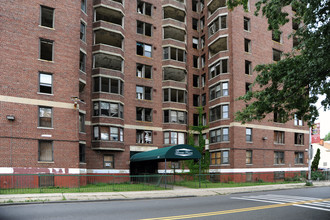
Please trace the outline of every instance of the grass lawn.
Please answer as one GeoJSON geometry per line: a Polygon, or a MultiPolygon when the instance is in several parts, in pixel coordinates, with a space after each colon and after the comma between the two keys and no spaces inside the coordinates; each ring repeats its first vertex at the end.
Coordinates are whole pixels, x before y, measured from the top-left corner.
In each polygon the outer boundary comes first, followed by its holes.
{"type": "Polygon", "coordinates": [[[23,194],[46,193],[68,193],[89,192],[105,192],[128,191],[143,191],[160,190],[164,190],[164,188],[162,187],[157,186],[153,185],[137,184],[124,183],[118,184],[96,183],[98,184],[89,184],[85,186],[82,186],[78,188],[55,187],[33,188],[11,189],[0,189],[0,194],[23,194]]]}

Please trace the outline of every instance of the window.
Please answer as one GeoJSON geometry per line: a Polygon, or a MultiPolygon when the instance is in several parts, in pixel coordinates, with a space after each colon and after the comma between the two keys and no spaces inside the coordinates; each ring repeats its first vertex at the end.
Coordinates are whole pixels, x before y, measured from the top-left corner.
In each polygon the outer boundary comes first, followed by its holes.
{"type": "Polygon", "coordinates": [[[181,144],[185,144],[185,133],[171,131],[167,131],[165,132],[164,133],[164,144],[169,144],[174,145],[181,144]]]}
{"type": "Polygon", "coordinates": [[[186,91],[182,90],[175,89],[171,88],[165,88],[167,89],[163,89],[163,101],[166,102],[171,102],[186,103],[186,99],[187,94],[186,91]]]}
{"type": "Polygon", "coordinates": [[[285,142],[285,135],[284,131],[274,131],[274,143],[277,144],[284,144],[285,142]]]}
{"type": "Polygon", "coordinates": [[[140,78],[142,78],[151,79],[152,77],[152,66],[141,64],[137,63],[136,66],[136,76],[140,78]]]}
{"type": "Polygon", "coordinates": [[[94,92],[104,92],[108,93],[117,94],[123,95],[123,81],[116,79],[104,77],[95,77],[93,78],[94,82],[94,92]]]}
{"type": "Polygon", "coordinates": [[[246,83],[245,86],[245,92],[247,93],[252,91],[252,84],[250,83],[246,83]]]}
{"type": "Polygon", "coordinates": [[[295,152],[295,164],[303,164],[304,162],[304,152],[295,152]]]}
{"type": "Polygon", "coordinates": [[[295,138],[295,142],[293,142],[297,145],[304,145],[304,134],[302,133],[296,133],[294,134],[295,138]]]}
{"type": "Polygon", "coordinates": [[[225,127],[223,128],[221,128],[213,130],[210,131],[210,143],[214,143],[223,142],[229,141],[229,128],[225,127]]]}
{"type": "Polygon", "coordinates": [[[246,128],[246,142],[252,142],[252,128],[246,128]]]}
{"type": "Polygon", "coordinates": [[[152,57],[152,46],[147,44],[137,42],[136,45],[136,51],[137,55],[145,56],[148,57],[152,57]]]}
{"type": "Polygon", "coordinates": [[[81,22],[80,27],[80,40],[84,41],[85,43],[86,39],[86,27],[85,23],[81,22]]]}
{"type": "Polygon", "coordinates": [[[40,44],[39,57],[40,59],[49,61],[53,61],[53,41],[45,39],[40,39],[40,44]]]}
{"type": "Polygon", "coordinates": [[[138,20],[137,23],[137,33],[140,34],[148,36],[151,36],[152,34],[152,24],[146,23],[138,20]]]}
{"type": "Polygon", "coordinates": [[[86,54],[81,51],[80,52],[80,56],[79,65],[79,69],[84,72],[86,72],[86,54]]]}
{"type": "Polygon", "coordinates": [[[137,0],[137,12],[140,14],[142,14],[150,16],[152,15],[152,4],[147,3],[139,0],[137,0]]]}
{"type": "Polygon", "coordinates": [[[198,107],[199,106],[199,102],[200,96],[196,94],[193,94],[193,106],[198,107]]]}
{"type": "Polygon", "coordinates": [[[38,126],[41,127],[46,127],[51,128],[52,126],[52,108],[48,107],[39,107],[39,122],[38,126]]]}
{"type": "Polygon", "coordinates": [[[205,36],[204,34],[201,38],[201,48],[204,48],[205,44],[205,36]]]}
{"type": "Polygon", "coordinates": [[[94,126],[93,128],[94,134],[94,138],[95,140],[110,141],[108,140],[114,141],[118,141],[123,142],[123,128],[116,127],[102,126],[94,126]]]}
{"type": "Polygon", "coordinates": [[[192,11],[197,12],[198,4],[198,0],[192,0],[192,11]]]}
{"type": "Polygon", "coordinates": [[[209,113],[210,115],[210,122],[215,121],[221,119],[227,119],[229,116],[229,105],[219,105],[215,107],[210,109],[209,113]]]}
{"type": "Polygon", "coordinates": [[[202,106],[205,106],[206,104],[206,93],[205,93],[201,95],[201,102],[202,106]]]}
{"type": "Polygon", "coordinates": [[[84,163],[86,162],[85,155],[85,151],[86,145],[81,143],[79,143],[79,161],[80,163],[84,163]]]}
{"type": "Polygon", "coordinates": [[[193,30],[198,30],[198,19],[192,18],[192,26],[193,30]]]}
{"type": "Polygon", "coordinates": [[[228,28],[227,27],[227,15],[222,15],[224,16],[220,16],[215,19],[208,27],[209,33],[209,37],[216,33],[216,32],[220,30],[228,28]]]}
{"type": "Polygon", "coordinates": [[[183,50],[177,48],[171,47],[164,47],[163,50],[163,59],[170,59],[182,62],[185,62],[186,60],[186,52],[183,50]]]}
{"type": "Polygon", "coordinates": [[[79,132],[85,132],[85,114],[81,113],[79,113],[79,132]]]}
{"type": "Polygon", "coordinates": [[[198,126],[199,124],[199,114],[193,114],[193,126],[198,126]]]}
{"type": "Polygon", "coordinates": [[[104,168],[113,169],[114,167],[114,156],[112,155],[104,155],[103,160],[103,166],[104,168]]]}
{"type": "Polygon", "coordinates": [[[246,60],[245,61],[245,74],[250,75],[252,74],[252,65],[250,61],[246,60]]]}
{"type": "Polygon", "coordinates": [[[204,68],[205,66],[205,54],[201,56],[201,67],[204,68]]]}
{"type": "Polygon", "coordinates": [[[247,39],[244,39],[244,51],[250,53],[251,51],[251,40],[247,39]]]}
{"type": "Polygon", "coordinates": [[[93,116],[103,116],[110,117],[123,118],[123,114],[124,110],[123,109],[123,105],[119,103],[108,102],[100,101],[96,101],[98,102],[93,102],[93,116]]]}
{"type": "Polygon", "coordinates": [[[203,16],[200,20],[200,29],[203,30],[204,29],[205,19],[203,16]]]}
{"type": "Polygon", "coordinates": [[[198,49],[198,46],[199,42],[198,38],[194,38],[194,36],[192,42],[193,40],[193,47],[194,49],[198,49]]]}
{"type": "Polygon", "coordinates": [[[197,56],[193,56],[193,66],[194,68],[198,68],[199,67],[198,63],[199,61],[199,57],[197,56]]]}
{"type": "Polygon", "coordinates": [[[81,0],[81,10],[86,13],[86,4],[87,6],[86,1],[88,0],[81,0]]]}
{"type": "Polygon", "coordinates": [[[294,118],[294,125],[297,126],[303,126],[303,119],[302,121],[300,117],[299,119],[295,113],[294,118]]]}
{"type": "Polygon", "coordinates": [[[136,120],[139,121],[152,122],[152,109],[148,108],[138,107],[136,107],[136,120]]]}
{"type": "Polygon", "coordinates": [[[40,73],[39,74],[39,92],[42,93],[48,94],[52,94],[52,74],[40,73]]]}
{"type": "Polygon", "coordinates": [[[278,50],[274,49],[273,50],[273,61],[277,61],[276,62],[281,60],[282,53],[283,52],[278,50]]]}
{"type": "Polygon", "coordinates": [[[275,151],[274,154],[274,164],[284,164],[284,152],[282,151],[275,151]]]}
{"type": "Polygon", "coordinates": [[[51,141],[39,140],[38,155],[38,161],[52,162],[53,160],[53,142],[51,141]]]}
{"type": "Polygon", "coordinates": [[[210,79],[211,79],[221,74],[229,73],[228,72],[228,59],[223,59],[219,61],[209,67],[209,75],[210,79]]]}
{"type": "Polygon", "coordinates": [[[250,31],[250,18],[244,17],[244,30],[249,31],[250,31]]]}
{"type": "Polygon", "coordinates": [[[163,111],[164,117],[164,123],[171,123],[186,124],[187,122],[187,113],[183,111],[171,110],[165,110],[163,111]]]}
{"type": "Polygon", "coordinates": [[[281,112],[275,111],[274,112],[274,122],[279,123],[284,123],[284,119],[283,114],[279,113],[281,112]]]}
{"type": "Polygon", "coordinates": [[[152,100],[152,88],[150,87],[140,86],[136,86],[136,98],[140,100],[152,100]]]}
{"type": "Polygon", "coordinates": [[[224,96],[228,96],[228,82],[222,82],[220,83],[219,83],[215,85],[210,88],[210,101],[217,98],[224,96]]]}
{"type": "Polygon", "coordinates": [[[41,6],[41,21],[40,25],[46,27],[53,28],[54,26],[54,9],[49,7],[43,6],[41,6]]]}
{"type": "Polygon", "coordinates": [[[213,152],[210,153],[211,161],[211,165],[230,164],[229,163],[229,151],[227,150],[223,151],[213,152]]]}
{"type": "Polygon", "coordinates": [[[199,75],[193,75],[193,87],[199,87],[199,75]]]}
{"type": "Polygon", "coordinates": [[[152,131],[144,130],[136,130],[136,143],[145,144],[152,144],[152,131]]]}
{"type": "Polygon", "coordinates": [[[275,31],[273,29],[272,32],[272,40],[279,43],[282,43],[282,33],[280,32],[276,35],[275,31]]]}
{"type": "Polygon", "coordinates": [[[202,74],[201,79],[201,86],[204,87],[205,87],[206,75],[207,74],[202,74]]]}
{"type": "Polygon", "coordinates": [[[246,164],[252,164],[252,150],[246,150],[246,164]]]}

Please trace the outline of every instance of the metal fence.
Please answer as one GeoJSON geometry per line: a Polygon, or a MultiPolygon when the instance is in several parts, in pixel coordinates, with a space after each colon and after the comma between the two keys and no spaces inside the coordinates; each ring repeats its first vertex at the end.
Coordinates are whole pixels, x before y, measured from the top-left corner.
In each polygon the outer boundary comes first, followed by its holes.
{"type": "MultiPolygon", "coordinates": [[[[229,184],[235,183],[235,186],[246,185],[250,183],[256,183],[294,181],[304,181],[307,175],[306,172],[284,172],[254,173],[231,173],[203,174],[199,175],[193,174],[170,174],[165,175],[161,174],[155,175],[83,175],[68,175],[46,174],[0,174],[0,194],[25,193],[59,193],[82,192],[101,192],[124,191],[162,190],[167,189],[172,189],[174,185],[195,188],[220,187],[233,186],[229,184]]],[[[330,178],[329,171],[325,178],[330,178]]]]}

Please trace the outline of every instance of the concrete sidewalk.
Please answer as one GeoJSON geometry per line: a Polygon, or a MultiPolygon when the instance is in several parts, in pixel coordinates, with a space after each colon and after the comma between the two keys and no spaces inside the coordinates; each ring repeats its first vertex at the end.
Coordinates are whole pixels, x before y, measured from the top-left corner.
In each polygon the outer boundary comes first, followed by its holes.
{"type": "MultiPolygon", "coordinates": [[[[145,199],[160,198],[168,198],[191,197],[223,195],[227,194],[249,192],[266,191],[287,189],[306,188],[305,183],[295,183],[291,184],[286,184],[266,185],[242,187],[222,188],[216,188],[194,189],[175,186],[173,190],[138,191],[122,192],[105,192],[83,193],[70,193],[28,194],[16,194],[0,195],[0,205],[18,204],[27,203],[61,202],[93,201],[120,200],[145,199]]],[[[330,186],[330,181],[322,181],[318,182],[313,182],[314,187],[319,187],[330,186]]]]}

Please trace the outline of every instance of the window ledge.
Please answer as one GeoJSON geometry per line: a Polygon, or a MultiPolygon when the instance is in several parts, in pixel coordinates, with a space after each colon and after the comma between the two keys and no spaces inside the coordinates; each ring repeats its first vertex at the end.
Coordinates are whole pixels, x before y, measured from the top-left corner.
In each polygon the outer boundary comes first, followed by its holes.
{"type": "Polygon", "coordinates": [[[88,163],[84,162],[80,162],[80,165],[86,165],[88,163]]]}
{"type": "Polygon", "coordinates": [[[252,166],[254,164],[245,164],[248,166],[252,166]]]}
{"type": "Polygon", "coordinates": [[[86,74],[86,72],[79,69],[80,73],[87,75],[86,74]]]}
{"type": "Polygon", "coordinates": [[[53,130],[55,128],[49,127],[37,127],[37,129],[42,129],[53,130]]]}
{"type": "Polygon", "coordinates": [[[251,144],[253,144],[253,141],[246,141],[246,143],[251,144]]]}
{"type": "Polygon", "coordinates": [[[54,164],[54,161],[38,161],[38,163],[43,164],[54,164]]]}
{"type": "Polygon", "coordinates": [[[54,96],[54,94],[50,93],[52,94],[48,93],[37,92],[37,94],[41,95],[54,96]]]}
{"type": "Polygon", "coordinates": [[[54,63],[54,61],[52,60],[46,60],[38,58],[39,61],[50,63],[54,63]]]}
{"type": "Polygon", "coordinates": [[[49,27],[43,26],[39,24],[38,26],[42,28],[44,28],[50,30],[55,30],[55,28],[51,28],[49,27]]]}
{"type": "Polygon", "coordinates": [[[304,144],[296,144],[293,146],[304,146],[304,144]]]}
{"type": "Polygon", "coordinates": [[[278,166],[285,165],[285,163],[281,164],[273,164],[274,166],[278,166]]]}
{"type": "Polygon", "coordinates": [[[79,131],[79,134],[83,134],[86,135],[86,132],[83,132],[79,131]]]}
{"type": "Polygon", "coordinates": [[[276,145],[280,145],[285,146],[285,143],[273,143],[276,145]]]}

